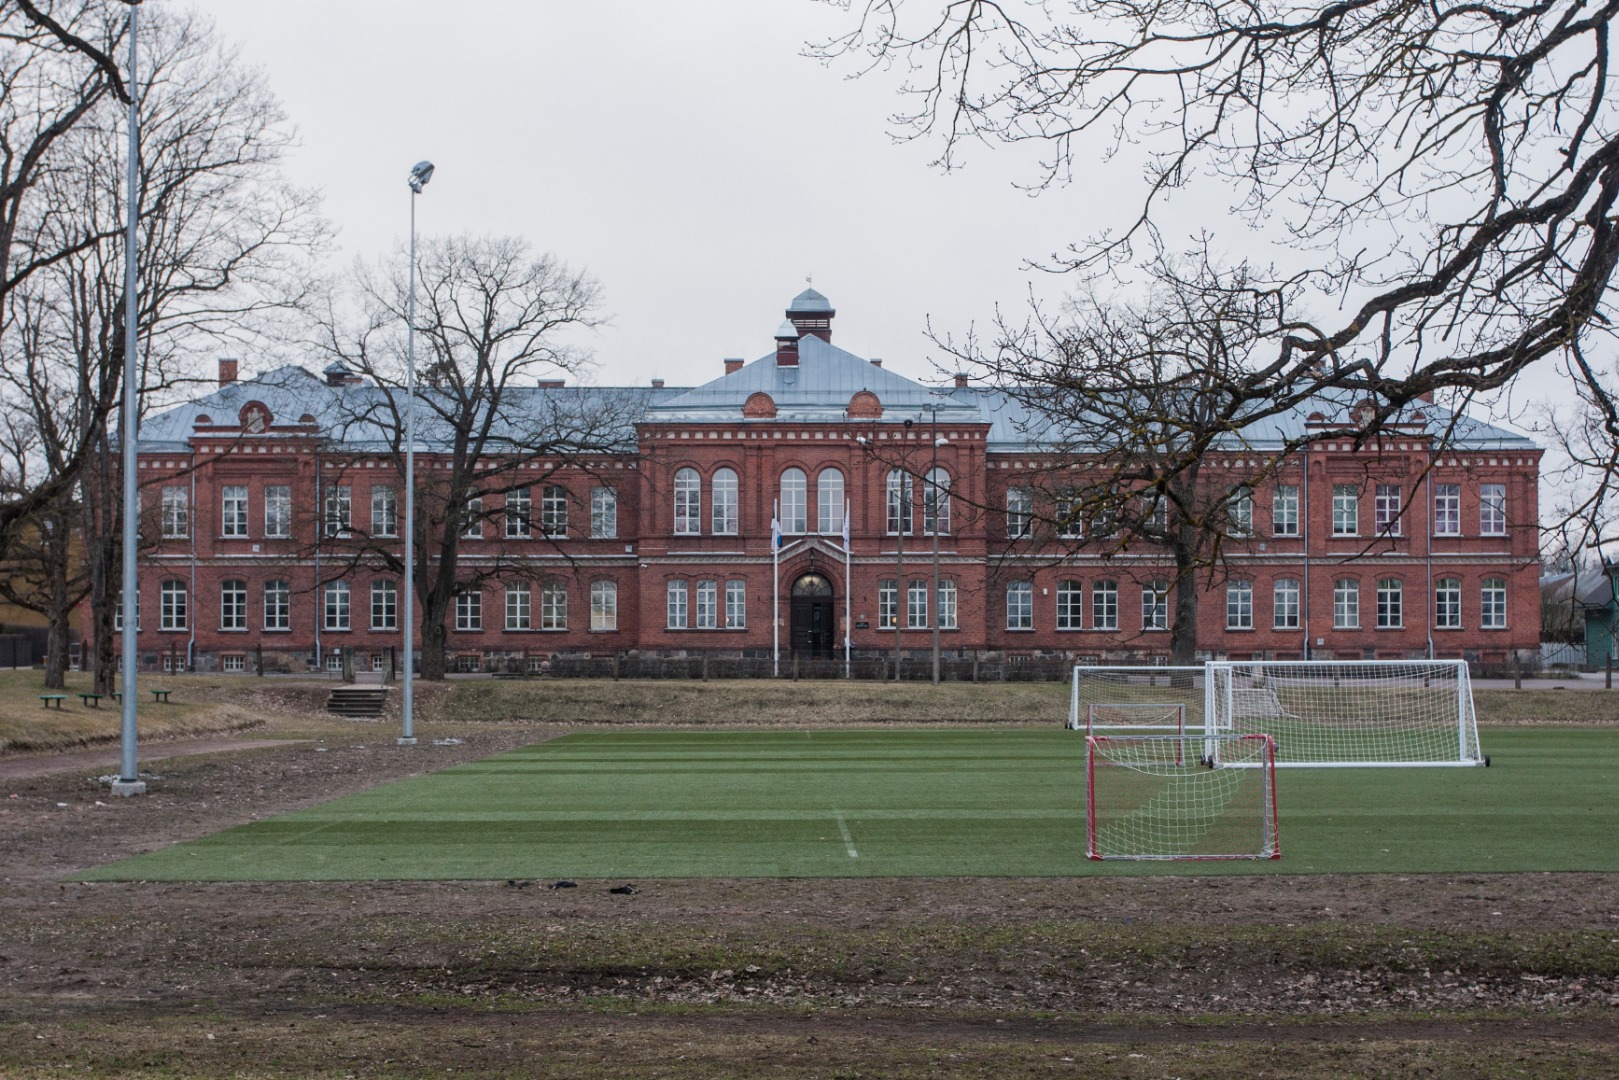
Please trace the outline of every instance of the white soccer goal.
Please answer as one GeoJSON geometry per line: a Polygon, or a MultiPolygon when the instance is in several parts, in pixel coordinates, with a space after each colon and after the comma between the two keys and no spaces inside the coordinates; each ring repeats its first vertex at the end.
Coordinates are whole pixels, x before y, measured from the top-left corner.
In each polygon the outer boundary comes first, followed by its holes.
{"type": "Polygon", "coordinates": [[[1277,765],[1323,767],[1401,766],[1468,766],[1489,763],[1480,752],[1468,667],[1460,660],[1424,660],[1416,661],[1209,661],[1205,713],[1209,735],[1262,733],[1275,737],[1277,765]]]}
{"type": "Polygon", "coordinates": [[[1067,726],[1073,730],[1179,734],[1202,731],[1206,692],[1205,666],[1080,666],[1073,668],[1070,713],[1067,726]]]}
{"type": "Polygon", "coordinates": [[[1179,736],[1174,735],[1087,735],[1087,857],[1097,860],[1207,860],[1280,858],[1275,788],[1275,742],[1266,735],[1179,736]]]}

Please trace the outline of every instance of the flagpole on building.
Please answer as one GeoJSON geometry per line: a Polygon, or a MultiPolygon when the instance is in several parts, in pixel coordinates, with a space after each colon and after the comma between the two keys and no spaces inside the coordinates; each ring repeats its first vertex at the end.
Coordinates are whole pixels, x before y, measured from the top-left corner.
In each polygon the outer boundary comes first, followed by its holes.
{"type": "Polygon", "coordinates": [[[852,561],[850,515],[850,501],[846,498],[843,522],[843,542],[845,558],[845,610],[844,629],[845,679],[851,678],[851,638],[852,626],[851,617],[852,561]]]}
{"type": "Polygon", "coordinates": [[[779,516],[779,500],[773,504],[773,516],[771,526],[771,536],[773,567],[773,675],[778,678],[780,674],[779,653],[780,623],[780,608],[779,555],[781,539],[779,516]]]}

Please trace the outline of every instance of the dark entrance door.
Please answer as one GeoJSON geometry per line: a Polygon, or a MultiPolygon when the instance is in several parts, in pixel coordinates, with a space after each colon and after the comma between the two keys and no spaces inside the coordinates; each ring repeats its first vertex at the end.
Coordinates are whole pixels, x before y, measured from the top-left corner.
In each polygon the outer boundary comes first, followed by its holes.
{"type": "Polygon", "coordinates": [[[791,598],[790,646],[793,651],[819,658],[835,657],[837,647],[832,586],[824,576],[811,571],[799,577],[792,586],[791,598]]]}

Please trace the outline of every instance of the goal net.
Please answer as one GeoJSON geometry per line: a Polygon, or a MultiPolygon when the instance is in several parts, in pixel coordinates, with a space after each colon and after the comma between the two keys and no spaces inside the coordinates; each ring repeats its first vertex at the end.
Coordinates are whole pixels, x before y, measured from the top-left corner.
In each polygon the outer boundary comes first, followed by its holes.
{"type": "Polygon", "coordinates": [[[1087,736],[1087,854],[1090,859],[1161,860],[1263,859],[1280,857],[1275,791],[1275,743],[1266,735],[1181,736],[1104,734],[1087,736]]]}
{"type": "Polygon", "coordinates": [[[1209,735],[1262,733],[1274,737],[1278,764],[1285,766],[1467,766],[1487,763],[1480,753],[1468,669],[1464,660],[1366,661],[1209,662],[1206,711],[1209,735]]]}
{"type": "Polygon", "coordinates": [[[1206,690],[1205,666],[1081,666],[1073,668],[1070,713],[1067,726],[1073,730],[1177,734],[1203,731],[1206,690]]]}

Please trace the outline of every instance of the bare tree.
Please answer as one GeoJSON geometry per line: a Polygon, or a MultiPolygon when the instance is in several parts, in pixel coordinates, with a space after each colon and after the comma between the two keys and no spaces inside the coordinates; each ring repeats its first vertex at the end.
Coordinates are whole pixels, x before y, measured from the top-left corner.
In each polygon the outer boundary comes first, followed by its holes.
{"type": "MultiPolygon", "coordinates": [[[[421,377],[416,388],[416,442],[419,453],[416,500],[416,564],[409,576],[419,601],[422,677],[445,676],[448,626],[457,592],[476,590],[486,581],[540,572],[507,544],[477,562],[461,560],[468,536],[488,519],[501,531],[514,503],[486,501],[544,483],[563,470],[588,469],[623,452],[636,413],[635,400],[618,391],[538,386],[588,369],[588,355],[572,341],[571,333],[602,324],[600,286],[549,255],[534,255],[526,241],[515,237],[462,237],[427,240],[419,246],[415,345],[421,377]]],[[[352,283],[361,316],[355,325],[334,312],[327,318],[323,346],[352,370],[375,384],[377,393],[350,395],[354,404],[342,430],[331,433],[339,447],[380,439],[393,460],[403,491],[407,272],[404,258],[357,267],[352,283]]],[[[405,575],[397,541],[356,532],[349,546],[323,556],[326,575],[340,578],[357,565],[372,565],[405,575]]],[[[531,534],[544,540],[543,525],[531,534]]]]}

